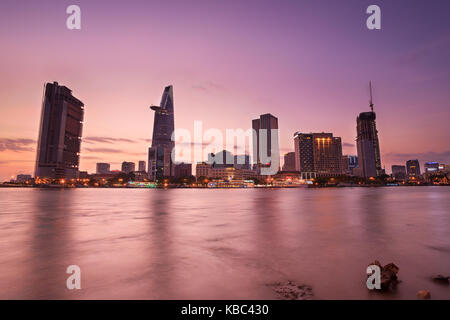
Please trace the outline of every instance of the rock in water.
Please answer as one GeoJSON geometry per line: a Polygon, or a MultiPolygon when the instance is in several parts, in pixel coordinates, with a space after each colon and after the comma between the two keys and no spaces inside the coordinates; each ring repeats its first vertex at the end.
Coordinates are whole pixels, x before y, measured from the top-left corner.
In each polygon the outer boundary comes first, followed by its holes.
{"type": "Polygon", "coordinates": [[[423,300],[430,299],[431,297],[431,295],[429,291],[425,290],[419,290],[417,294],[418,298],[423,299],[423,300]]]}
{"type": "Polygon", "coordinates": [[[374,262],[369,265],[376,265],[380,267],[381,273],[381,283],[380,283],[382,292],[383,291],[387,291],[395,288],[399,281],[398,280],[397,273],[399,272],[399,268],[393,263],[388,264],[383,267],[379,261],[375,260],[374,262]]]}
{"type": "Polygon", "coordinates": [[[450,282],[450,277],[446,276],[444,276],[439,274],[437,275],[433,275],[432,278],[433,281],[443,284],[449,284],[450,282]]]}
{"type": "Polygon", "coordinates": [[[282,300],[308,300],[312,299],[313,295],[312,288],[307,285],[299,285],[291,281],[286,282],[288,283],[280,283],[280,282],[269,284],[279,296],[282,300]]]}

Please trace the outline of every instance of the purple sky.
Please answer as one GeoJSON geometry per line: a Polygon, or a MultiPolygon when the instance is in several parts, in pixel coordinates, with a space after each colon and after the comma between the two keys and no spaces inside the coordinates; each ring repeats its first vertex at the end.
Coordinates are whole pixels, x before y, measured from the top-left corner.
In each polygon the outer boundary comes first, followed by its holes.
{"type": "Polygon", "coordinates": [[[383,165],[390,171],[391,164],[402,164],[409,159],[450,163],[450,136],[448,126],[450,103],[450,1],[364,1],[360,0],[328,1],[273,0],[181,1],[45,1],[1,0],[0,5],[0,33],[2,48],[0,52],[0,181],[18,173],[32,173],[37,139],[43,84],[55,80],[71,89],[86,105],[82,150],[81,169],[94,171],[96,162],[111,162],[113,169],[118,169],[120,162],[146,160],[153,123],[153,115],[148,108],[150,104],[159,102],[164,86],[170,84],[174,85],[176,127],[192,129],[194,120],[203,120],[204,128],[250,128],[252,119],[263,113],[271,113],[279,118],[281,152],[293,151],[293,135],[295,131],[332,132],[344,141],[344,153],[355,154],[356,118],[359,112],[368,111],[368,81],[373,80],[375,110],[377,114],[383,165]],[[382,29],[371,31],[366,28],[366,9],[371,3],[381,6],[382,29]],[[66,7],[72,4],[80,5],[82,14],[82,30],[66,29],[66,7]]]}

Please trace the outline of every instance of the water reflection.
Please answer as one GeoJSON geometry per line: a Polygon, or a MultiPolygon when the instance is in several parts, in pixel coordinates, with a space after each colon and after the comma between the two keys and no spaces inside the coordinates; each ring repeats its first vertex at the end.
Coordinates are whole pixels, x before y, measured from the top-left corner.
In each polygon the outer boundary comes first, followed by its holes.
{"type": "Polygon", "coordinates": [[[184,190],[90,189],[62,190],[0,189],[0,289],[0,298],[109,299],[269,299],[277,297],[266,284],[278,281],[292,280],[312,286],[316,298],[350,299],[379,299],[384,297],[369,294],[364,285],[366,265],[377,258],[383,263],[395,262],[400,268],[401,286],[389,299],[414,299],[418,288],[430,289],[434,298],[450,299],[449,291],[430,282],[429,276],[434,273],[447,273],[450,268],[450,188],[415,187],[396,188],[288,189],[208,190],[188,189],[184,190]],[[82,290],[67,290],[65,286],[67,277],[66,269],[69,264],[78,264],[82,271],[82,290]]]}

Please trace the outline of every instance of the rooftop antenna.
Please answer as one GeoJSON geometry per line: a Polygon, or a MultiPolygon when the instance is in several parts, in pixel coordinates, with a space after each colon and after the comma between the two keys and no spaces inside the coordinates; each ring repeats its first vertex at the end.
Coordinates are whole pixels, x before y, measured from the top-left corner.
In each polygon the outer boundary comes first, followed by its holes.
{"type": "Polygon", "coordinates": [[[369,82],[370,98],[370,104],[371,112],[373,112],[373,108],[374,104],[373,105],[372,90],[372,85],[370,80],[369,82]]]}

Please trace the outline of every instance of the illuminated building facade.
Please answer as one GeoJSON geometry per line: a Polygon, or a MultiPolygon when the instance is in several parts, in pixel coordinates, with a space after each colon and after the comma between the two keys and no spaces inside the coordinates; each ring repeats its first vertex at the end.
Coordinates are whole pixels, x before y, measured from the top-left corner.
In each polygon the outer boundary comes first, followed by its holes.
{"type": "Polygon", "coordinates": [[[35,171],[35,177],[43,178],[62,179],[71,179],[78,178],[79,170],[79,163],[81,139],[84,113],[84,104],[72,95],[72,90],[55,82],[46,84],[42,104],[42,109],[39,136],[37,148],[37,155],[35,171]]]}
{"type": "Polygon", "coordinates": [[[413,179],[415,179],[419,178],[421,174],[419,161],[416,159],[414,160],[408,160],[406,163],[407,175],[409,179],[415,178],[413,179]]]}
{"type": "Polygon", "coordinates": [[[342,143],[340,137],[333,137],[333,133],[302,133],[298,132],[294,135],[295,157],[295,163],[296,171],[300,171],[303,179],[310,179],[319,176],[334,176],[343,174],[342,157],[342,143]]]}

